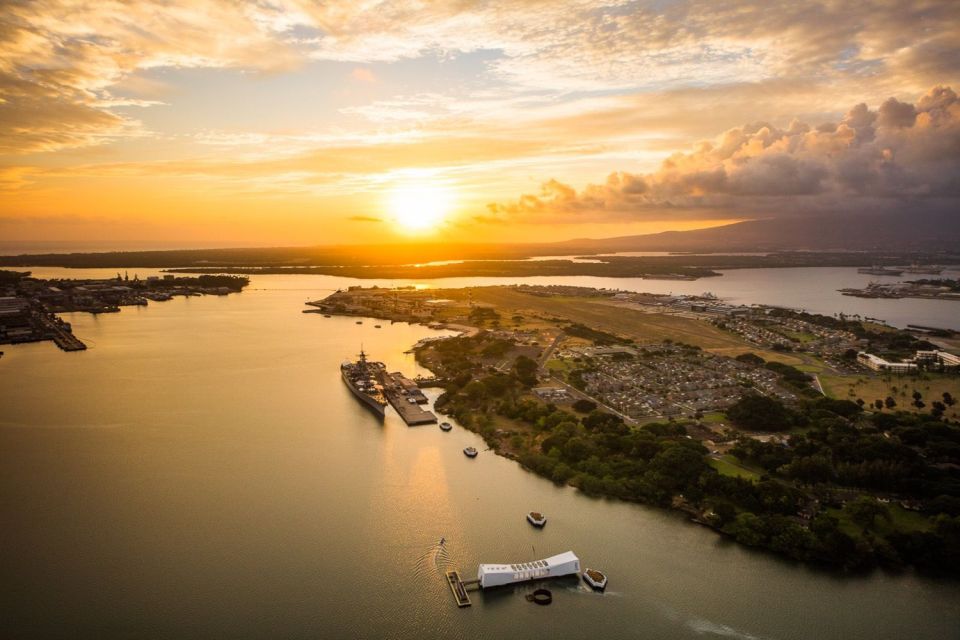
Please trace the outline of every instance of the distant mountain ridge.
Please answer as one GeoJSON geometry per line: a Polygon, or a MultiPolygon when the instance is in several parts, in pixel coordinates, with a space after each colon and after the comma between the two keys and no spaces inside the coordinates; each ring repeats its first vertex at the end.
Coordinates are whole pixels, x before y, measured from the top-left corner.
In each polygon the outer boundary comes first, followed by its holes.
{"type": "Polygon", "coordinates": [[[840,215],[746,221],[713,228],[598,239],[578,239],[560,242],[515,244],[428,242],[370,245],[343,245],[255,248],[195,249],[0,256],[0,267],[45,266],[117,268],[229,267],[233,266],[266,267],[413,265],[436,261],[517,260],[540,256],[581,255],[632,252],[720,253],[809,251],[814,252],[900,252],[921,260],[931,254],[960,254],[960,216],[960,212],[917,215],[891,214],[845,216],[840,215]]]}
{"type": "Polygon", "coordinates": [[[960,212],[916,215],[905,214],[839,215],[746,221],[713,228],[601,239],[580,239],[557,243],[557,248],[568,247],[587,252],[643,251],[706,252],[731,251],[735,252],[776,251],[956,251],[960,246],[960,212]]]}

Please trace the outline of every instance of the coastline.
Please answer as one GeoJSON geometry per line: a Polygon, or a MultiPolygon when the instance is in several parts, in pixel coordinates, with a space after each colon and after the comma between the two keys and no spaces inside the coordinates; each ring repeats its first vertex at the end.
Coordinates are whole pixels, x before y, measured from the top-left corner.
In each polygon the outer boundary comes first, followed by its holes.
{"type": "MultiPolygon", "coordinates": [[[[571,486],[590,496],[619,499],[625,502],[659,507],[682,514],[690,522],[704,526],[743,546],[760,549],[782,558],[835,573],[865,573],[879,566],[887,570],[899,571],[914,564],[873,550],[866,552],[860,549],[848,558],[841,553],[828,557],[814,553],[810,542],[803,553],[792,547],[779,548],[761,540],[750,543],[730,518],[721,518],[715,510],[696,498],[688,500],[682,492],[653,498],[625,490],[622,482],[569,470],[558,475],[557,469],[567,466],[562,463],[555,465],[545,454],[543,432],[537,433],[535,427],[504,415],[499,400],[491,398],[470,403],[463,401],[463,391],[425,357],[438,343],[457,338],[419,343],[411,348],[419,365],[433,373],[436,379],[429,382],[430,386],[441,386],[445,389],[433,407],[438,413],[455,418],[462,427],[479,435],[495,454],[519,463],[522,468],[559,485],[571,486]]],[[[707,449],[686,439],[686,422],[667,422],[631,427],[630,433],[639,433],[666,449],[686,449],[696,453],[694,465],[715,467],[709,473],[717,478],[726,477],[713,465],[707,449]]],[[[335,310],[328,307],[316,310],[332,315],[359,316],[415,324],[435,329],[454,328],[448,324],[397,313],[377,313],[373,309],[335,310]]],[[[814,508],[806,524],[792,516],[774,516],[776,522],[798,535],[814,524],[812,520],[818,511],[822,516],[827,511],[814,508]]],[[[484,327],[481,321],[472,331],[460,334],[482,340],[484,327]]],[[[526,403],[531,391],[529,386],[515,395],[514,401],[526,403]]],[[[761,479],[765,485],[787,490],[782,480],[761,479]]],[[[570,416],[577,421],[593,420],[592,416],[570,416]]],[[[798,503],[802,511],[811,509],[802,500],[798,503]]],[[[837,529],[842,541],[850,539],[837,529]]],[[[918,570],[934,570],[930,567],[916,566],[918,570]]],[[[323,307],[319,302],[311,306],[323,307]]]]}

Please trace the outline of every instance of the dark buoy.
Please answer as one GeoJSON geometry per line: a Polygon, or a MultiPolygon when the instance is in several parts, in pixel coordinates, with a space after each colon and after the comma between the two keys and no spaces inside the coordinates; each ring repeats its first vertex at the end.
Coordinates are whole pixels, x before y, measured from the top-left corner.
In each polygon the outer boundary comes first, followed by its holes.
{"type": "Polygon", "coordinates": [[[535,589],[532,594],[527,596],[527,599],[539,605],[543,605],[543,606],[551,604],[552,600],[552,593],[550,590],[543,588],[535,589]]]}

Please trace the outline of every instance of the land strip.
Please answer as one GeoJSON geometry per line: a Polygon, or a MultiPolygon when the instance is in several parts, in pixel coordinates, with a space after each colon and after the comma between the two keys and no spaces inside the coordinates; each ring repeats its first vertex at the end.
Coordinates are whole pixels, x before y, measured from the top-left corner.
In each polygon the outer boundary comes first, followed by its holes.
{"type": "Polygon", "coordinates": [[[429,384],[444,388],[434,407],[482,435],[493,450],[556,482],[598,494],[674,508],[744,545],[758,547],[801,561],[848,569],[914,564],[926,570],[960,575],[960,430],[955,399],[960,393],[960,375],[926,340],[928,333],[902,331],[858,320],[811,315],[786,309],[731,307],[711,298],[659,296],[575,287],[513,286],[439,290],[351,288],[310,304],[319,311],[475,329],[467,336],[422,341],[414,348],[418,361],[437,375],[429,384]],[[889,390],[889,372],[872,372],[861,363],[864,348],[902,359],[915,350],[911,375],[899,379],[898,406],[914,400],[910,411],[849,394],[845,387],[889,390]],[[821,379],[825,398],[811,374],[821,379]]]}

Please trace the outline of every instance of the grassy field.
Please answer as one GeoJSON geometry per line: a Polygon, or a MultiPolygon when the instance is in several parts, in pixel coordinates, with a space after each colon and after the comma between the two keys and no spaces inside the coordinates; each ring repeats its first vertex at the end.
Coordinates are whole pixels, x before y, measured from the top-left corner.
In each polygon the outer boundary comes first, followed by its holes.
{"type": "Polygon", "coordinates": [[[785,330],[780,333],[799,342],[805,344],[816,340],[816,336],[811,333],[805,332],[791,331],[785,330]]]}
{"type": "MultiPolygon", "coordinates": [[[[932,527],[931,521],[919,513],[907,510],[896,504],[887,504],[891,518],[889,522],[882,518],[878,518],[872,530],[881,535],[887,535],[894,532],[907,533],[921,531],[929,531],[932,527]]],[[[863,530],[858,523],[853,522],[845,511],[835,508],[829,508],[826,513],[837,518],[840,529],[845,533],[855,538],[861,537],[863,530]]]]}
{"type": "Polygon", "coordinates": [[[741,466],[737,458],[731,455],[726,455],[719,458],[709,458],[707,462],[722,475],[743,478],[752,482],[759,481],[760,474],[748,468],[741,466]]]}
{"type": "Polygon", "coordinates": [[[766,350],[745,343],[741,346],[732,348],[711,348],[707,350],[712,353],[723,356],[732,357],[745,353],[752,353],[759,356],[769,362],[779,362],[798,367],[804,363],[804,359],[799,356],[781,352],[766,350]]]}
{"type": "Polygon", "coordinates": [[[702,420],[700,421],[709,424],[721,424],[728,423],[729,421],[725,414],[721,412],[712,412],[704,414],[702,420]]]}
{"type": "Polygon", "coordinates": [[[728,351],[734,354],[749,351],[759,352],[736,336],[699,320],[658,313],[647,313],[611,303],[605,299],[574,297],[545,297],[530,295],[507,288],[475,288],[472,293],[475,301],[493,304],[502,315],[511,315],[515,309],[524,314],[535,313],[543,316],[560,318],[632,339],[641,344],[662,342],[666,339],[693,345],[712,351],[728,351]]]}
{"type": "MultiPolygon", "coordinates": [[[[861,375],[820,375],[820,379],[825,391],[830,397],[855,401],[860,397],[868,406],[878,399],[884,400],[888,396],[893,397],[897,404],[894,410],[900,410],[916,412],[920,411],[913,404],[912,392],[918,390],[927,406],[922,411],[928,411],[933,400],[942,400],[942,392],[948,392],[956,398],[960,399],[960,375],[924,374],[924,380],[908,376],[874,376],[863,374],[861,375]]],[[[960,415],[960,405],[948,408],[945,415],[953,420],[960,415]]]]}

